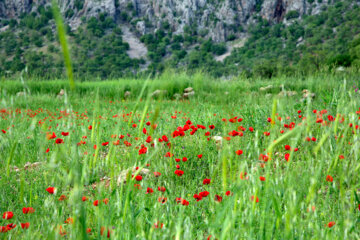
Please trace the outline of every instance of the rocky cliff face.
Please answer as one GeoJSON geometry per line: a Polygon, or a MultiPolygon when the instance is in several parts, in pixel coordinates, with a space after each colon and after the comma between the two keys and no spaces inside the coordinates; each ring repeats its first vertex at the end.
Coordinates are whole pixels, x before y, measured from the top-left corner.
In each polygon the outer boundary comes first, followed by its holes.
{"type": "MultiPolygon", "coordinates": [[[[316,0],[313,4],[309,4],[307,0],[58,0],[61,11],[65,14],[70,9],[72,13],[66,19],[70,26],[74,29],[80,26],[82,17],[88,18],[104,12],[120,24],[125,22],[120,20],[123,13],[125,13],[130,17],[129,22],[133,22],[134,27],[139,35],[155,31],[165,24],[169,25],[173,32],[178,33],[184,32],[184,26],[190,26],[195,27],[204,34],[218,42],[226,40],[231,35],[239,33],[238,28],[246,29],[248,25],[252,22],[255,16],[260,16],[271,21],[278,22],[283,21],[286,15],[290,11],[297,11],[300,15],[309,14],[311,10],[318,9],[320,5],[316,0]]],[[[0,0],[0,18],[10,19],[19,17],[23,13],[29,13],[41,5],[49,5],[49,0],[0,0]]],[[[328,0],[323,0],[322,4],[326,4],[328,0]]]]}

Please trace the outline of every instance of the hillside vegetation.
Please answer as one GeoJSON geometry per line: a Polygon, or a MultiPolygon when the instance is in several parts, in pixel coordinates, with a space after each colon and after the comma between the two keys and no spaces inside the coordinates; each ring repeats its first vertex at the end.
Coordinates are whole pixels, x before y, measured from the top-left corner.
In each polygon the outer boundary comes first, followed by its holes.
{"type": "MultiPolygon", "coordinates": [[[[87,20],[83,18],[81,27],[73,31],[67,28],[70,42],[72,59],[76,76],[80,78],[108,78],[142,74],[146,75],[160,73],[169,68],[185,70],[190,72],[202,69],[214,76],[235,75],[242,73],[249,77],[253,75],[270,78],[276,75],[283,75],[306,74],[325,69],[330,70],[339,66],[358,68],[360,59],[360,9],[357,1],[345,0],[347,1],[334,1],[322,6],[320,13],[313,15],[301,15],[295,11],[288,12],[282,22],[276,23],[255,16],[255,22],[245,29],[238,27],[233,31],[242,32],[248,36],[245,46],[233,49],[231,55],[222,62],[215,61],[215,56],[221,55],[227,52],[227,45],[237,41],[236,35],[229,36],[226,42],[216,43],[206,37],[207,32],[201,31],[194,25],[184,27],[184,34],[173,34],[169,25],[165,21],[156,32],[143,35],[140,39],[148,49],[147,59],[131,59],[126,52],[130,47],[122,38],[121,24],[131,25],[131,15],[122,14],[117,24],[104,12],[87,20]]],[[[2,20],[0,24],[2,28],[0,35],[0,74],[10,76],[25,70],[27,75],[42,77],[63,77],[63,63],[57,38],[51,8],[38,7],[37,11],[20,16],[19,20],[2,20]]],[[[66,12],[65,17],[71,16],[72,12],[66,12]]],[[[133,6],[129,6],[130,13],[133,6]]]]}

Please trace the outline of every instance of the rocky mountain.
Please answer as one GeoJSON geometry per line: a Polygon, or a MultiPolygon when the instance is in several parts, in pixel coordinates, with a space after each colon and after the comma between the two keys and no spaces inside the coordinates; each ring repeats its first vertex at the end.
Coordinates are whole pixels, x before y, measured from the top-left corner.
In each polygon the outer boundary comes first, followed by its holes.
{"type": "MultiPolygon", "coordinates": [[[[239,37],[241,32],[246,30],[248,25],[254,21],[254,16],[260,16],[272,22],[279,22],[284,21],[287,14],[293,13],[299,16],[306,14],[315,14],[319,12],[322,5],[327,4],[329,0],[318,1],[300,0],[57,0],[61,10],[71,28],[76,30],[82,23],[81,19],[96,16],[102,13],[106,13],[109,16],[117,23],[127,20],[134,26],[133,30],[139,35],[143,35],[147,33],[153,33],[165,25],[170,27],[174,33],[183,33],[185,26],[195,27],[203,34],[217,42],[225,41],[230,38],[239,37]]],[[[49,5],[50,0],[0,0],[0,18],[7,19],[17,18],[24,14],[28,14],[41,6],[49,5]]]]}
{"type": "MultiPolygon", "coordinates": [[[[216,76],[244,74],[248,76],[257,75],[270,78],[276,75],[308,74],[325,69],[331,70],[334,66],[351,67],[360,67],[360,0],[55,0],[65,20],[74,72],[77,77],[86,78],[112,78],[145,74],[158,74],[167,69],[174,69],[192,72],[202,70],[216,76]]],[[[48,77],[63,77],[65,71],[50,0],[0,0],[0,75],[10,76],[25,72],[31,76],[48,77]]]]}

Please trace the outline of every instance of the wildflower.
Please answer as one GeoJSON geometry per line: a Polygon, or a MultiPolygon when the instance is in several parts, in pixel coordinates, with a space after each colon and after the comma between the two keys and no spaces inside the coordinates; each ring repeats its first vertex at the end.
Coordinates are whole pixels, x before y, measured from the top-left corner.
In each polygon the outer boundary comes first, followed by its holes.
{"type": "Polygon", "coordinates": [[[159,202],[163,204],[166,203],[167,199],[166,197],[159,197],[158,199],[158,203],[159,202]]]}
{"type": "Polygon", "coordinates": [[[285,156],[284,156],[286,161],[289,161],[290,155],[289,153],[286,153],[285,156]]]}
{"type": "Polygon", "coordinates": [[[54,194],[55,188],[53,187],[49,187],[45,190],[50,194],[54,194]]]}
{"type": "Polygon", "coordinates": [[[142,176],[140,175],[138,175],[135,177],[136,181],[141,181],[142,180],[142,176]]]}
{"type": "Polygon", "coordinates": [[[204,179],[203,182],[204,185],[206,185],[210,184],[211,180],[212,179],[204,179]]]}
{"type": "Polygon", "coordinates": [[[85,196],[83,196],[82,199],[83,202],[87,201],[89,199],[85,196]]]}
{"type": "Polygon", "coordinates": [[[327,224],[328,228],[332,228],[336,223],[333,221],[332,221],[327,224]]]}
{"type": "Polygon", "coordinates": [[[189,204],[189,202],[187,200],[183,199],[182,198],[181,204],[185,206],[188,206],[189,204]]]}
{"type": "Polygon", "coordinates": [[[199,194],[195,194],[194,193],[193,198],[197,199],[195,200],[198,201],[202,200],[202,196],[200,194],[198,195],[199,194]]]}
{"type": "Polygon", "coordinates": [[[259,177],[260,181],[265,181],[267,179],[265,177],[261,176],[259,177]]]}
{"type": "Polygon", "coordinates": [[[222,197],[218,195],[215,195],[215,201],[220,202],[222,202],[222,197]]]}
{"type": "Polygon", "coordinates": [[[93,203],[94,206],[98,206],[99,204],[99,200],[95,200],[93,203]]]}
{"type": "Polygon", "coordinates": [[[180,170],[175,170],[175,174],[179,176],[180,178],[184,173],[184,171],[180,170]]]}
{"type": "Polygon", "coordinates": [[[64,143],[63,139],[58,138],[58,139],[55,140],[56,145],[57,144],[61,144],[64,143]]]}
{"type": "Polygon", "coordinates": [[[207,197],[210,193],[207,191],[202,191],[204,192],[200,192],[199,195],[202,197],[207,197]]]}
{"type": "Polygon", "coordinates": [[[165,224],[161,223],[159,221],[156,223],[154,223],[154,228],[158,229],[156,228],[158,228],[162,229],[164,225],[165,224]]]}
{"type": "Polygon", "coordinates": [[[333,177],[331,175],[327,175],[326,180],[328,182],[333,182],[333,177]]]}
{"type": "Polygon", "coordinates": [[[33,213],[36,211],[31,207],[25,207],[22,209],[23,213],[24,214],[33,213]]]}
{"type": "Polygon", "coordinates": [[[237,150],[236,153],[238,155],[242,155],[243,154],[243,150],[237,150]]]}
{"type": "Polygon", "coordinates": [[[240,179],[242,180],[246,179],[244,180],[248,180],[249,177],[247,176],[247,172],[241,172],[240,175],[240,179]]]}
{"type": "MultiPolygon", "coordinates": [[[[256,198],[256,203],[260,202],[259,201],[259,198],[257,196],[256,198]]],[[[255,197],[253,196],[251,196],[251,201],[254,201],[255,197]]]]}
{"type": "Polygon", "coordinates": [[[13,218],[14,215],[13,212],[9,211],[8,212],[4,212],[3,217],[3,219],[9,220],[9,219],[13,218]]]}
{"type": "Polygon", "coordinates": [[[28,222],[24,223],[21,223],[21,228],[24,229],[28,229],[30,225],[30,223],[28,222]]]}
{"type": "Polygon", "coordinates": [[[69,134],[69,132],[62,132],[61,135],[64,136],[68,136],[69,134]]]}
{"type": "Polygon", "coordinates": [[[232,192],[230,191],[226,191],[225,195],[228,196],[232,195],[232,192]]]}
{"type": "Polygon", "coordinates": [[[59,199],[57,200],[62,201],[66,200],[66,196],[65,195],[61,195],[59,199]]]}
{"type": "Polygon", "coordinates": [[[152,188],[148,187],[146,193],[147,194],[152,194],[154,192],[152,188]]]}
{"type": "Polygon", "coordinates": [[[69,224],[73,224],[74,221],[73,218],[69,217],[70,218],[66,219],[64,223],[69,224]]]}

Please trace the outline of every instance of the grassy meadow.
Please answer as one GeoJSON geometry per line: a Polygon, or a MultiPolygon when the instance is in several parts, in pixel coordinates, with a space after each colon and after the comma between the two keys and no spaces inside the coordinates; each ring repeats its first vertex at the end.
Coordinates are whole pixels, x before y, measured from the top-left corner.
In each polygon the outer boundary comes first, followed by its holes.
{"type": "Polygon", "coordinates": [[[360,213],[359,136],[360,97],[357,91],[358,75],[354,73],[320,74],[307,77],[280,77],[269,80],[237,78],[229,80],[214,79],[201,72],[190,76],[168,72],[152,79],[120,79],[105,81],[76,82],[74,90],[70,88],[68,81],[59,80],[47,81],[19,79],[0,81],[0,215],[0,239],[236,239],[360,239],[360,213]],[[172,96],[188,87],[192,87],[196,93],[192,98],[175,100],[172,96]],[[278,95],[282,90],[281,84],[286,91],[297,91],[295,96],[282,97],[278,95]],[[304,88],[315,94],[315,98],[302,98],[304,88]],[[158,89],[167,91],[159,97],[151,97],[151,93],[158,89]],[[66,91],[62,97],[56,97],[62,88],[66,91]],[[125,91],[131,91],[131,96],[124,98],[125,91]],[[264,91],[258,90],[269,85],[273,85],[264,91]]]}

